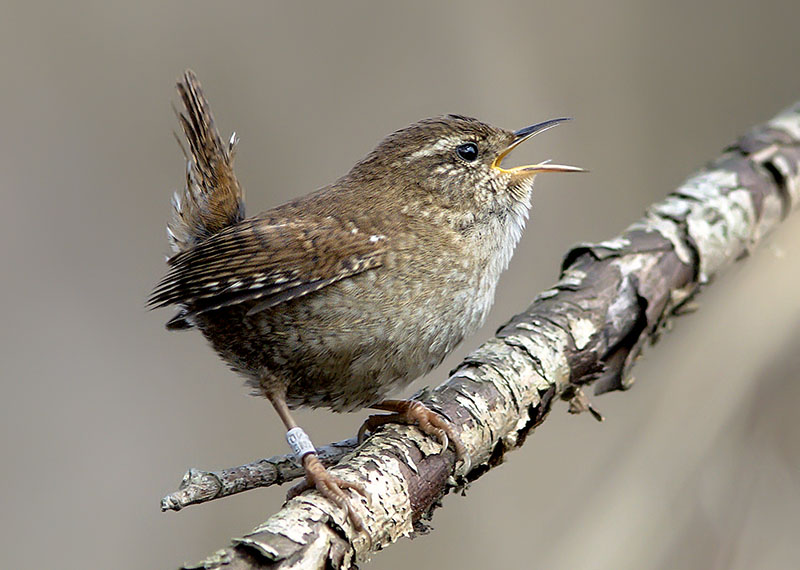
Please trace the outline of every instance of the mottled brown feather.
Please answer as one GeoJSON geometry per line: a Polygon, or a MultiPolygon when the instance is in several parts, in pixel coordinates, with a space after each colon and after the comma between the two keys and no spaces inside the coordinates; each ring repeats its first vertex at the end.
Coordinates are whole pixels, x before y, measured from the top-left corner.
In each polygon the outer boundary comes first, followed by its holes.
{"type": "Polygon", "coordinates": [[[148,304],[157,307],[173,304],[185,306],[188,310],[184,317],[253,300],[264,299],[250,313],[311,293],[346,277],[381,266],[386,243],[385,237],[347,229],[346,224],[330,216],[287,220],[266,213],[229,227],[189,250],[178,254],[169,260],[171,269],[153,292],[148,304]]]}
{"type": "Polygon", "coordinates": [[[243,193],[233,170],[233,161],[236,139],[235,133],[228,144],[223,143],[215,124],[212,112],[194,73],[188,69],[176,86],[185,110],[177,115],[189,147],[186,174],[186,187],[180,192],[176,193],[173,202],[173,218],[168,227],[169,236],[174,250],[178,252],[185,251],[225,228],[243,219],[245,214],[243,193]]]}

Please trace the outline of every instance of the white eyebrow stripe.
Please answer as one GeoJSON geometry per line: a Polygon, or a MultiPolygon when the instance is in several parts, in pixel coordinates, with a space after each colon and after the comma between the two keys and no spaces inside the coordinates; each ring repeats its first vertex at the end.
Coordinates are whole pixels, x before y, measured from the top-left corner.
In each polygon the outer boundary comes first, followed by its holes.
{"type": "Polygon", "coordinates": [[[409,162],[418,158],[435,155],[441,151],[453,148],[458,145],[462,141],[461,137],[455,136],[441,138],[435,143],[425,147],[408,155],[406,159],[409,162]]]}

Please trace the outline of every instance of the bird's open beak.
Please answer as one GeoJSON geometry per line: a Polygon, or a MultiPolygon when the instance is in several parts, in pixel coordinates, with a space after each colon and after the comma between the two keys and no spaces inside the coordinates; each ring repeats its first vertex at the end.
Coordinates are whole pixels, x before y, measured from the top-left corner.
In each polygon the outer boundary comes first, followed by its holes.
{"type": "Polygon", "coordinates": [[[586,170],[579,167],[564,165],[552,164],[547,161],[537,164],[520,166],[507,169],[502,168],[501,164],[502,160],[518,146],[535,135],[550,129],[561,123],[572,119],[566,118],[557,118],[523,128],[513,133],[515,137],[514,141],[502,152],[498,156],[492,163],[492,167],[504,173],[516,175],[532,175],[541,172],[586,172],[586,170]]]}

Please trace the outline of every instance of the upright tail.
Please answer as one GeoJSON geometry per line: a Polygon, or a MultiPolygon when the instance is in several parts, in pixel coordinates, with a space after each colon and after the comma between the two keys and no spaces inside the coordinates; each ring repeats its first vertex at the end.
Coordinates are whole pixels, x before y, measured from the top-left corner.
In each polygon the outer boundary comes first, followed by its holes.
{"type": "Polygon", "coordinates": [[[176,85],[185,110],[177,115],[189,145],[189,152],[187,156],[186,187],[173,195],[173,215],[167,229],[171,245],[175,252],[185,251],[225,228],[242,220],[245,216],[244,197],[233,170],[233,159],[238,138],[234,132],[227,145],[222,142],[209,106],[197,77],[188,69],[176,85]]]}

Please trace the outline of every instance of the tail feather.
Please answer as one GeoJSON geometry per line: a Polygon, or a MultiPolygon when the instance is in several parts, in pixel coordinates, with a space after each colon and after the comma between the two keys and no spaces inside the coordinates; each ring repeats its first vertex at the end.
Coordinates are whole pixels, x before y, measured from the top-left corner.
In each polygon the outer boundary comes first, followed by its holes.
{"type": "Polygon", "coordinates": [[[233,160],[238,136],[234,133],[227,144],[223,143],[215,124],[208,102],[194,73],[188,69],[176,85],[185,110],[177,115],[189,147],[189,152],[184,151],[187,160],[186,185],[183,190],[175,193],[172,200],[173,216],[167,228],[169,239],[174,251],[179,252],[185,251],[225,228],[244,219],[244,197],[233,169],[233,160]]]}

